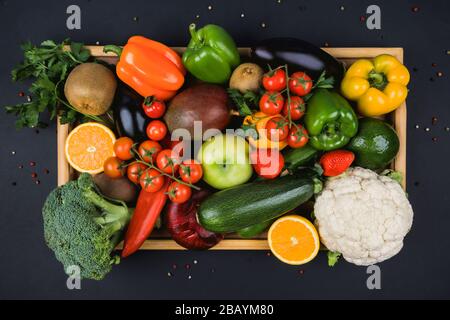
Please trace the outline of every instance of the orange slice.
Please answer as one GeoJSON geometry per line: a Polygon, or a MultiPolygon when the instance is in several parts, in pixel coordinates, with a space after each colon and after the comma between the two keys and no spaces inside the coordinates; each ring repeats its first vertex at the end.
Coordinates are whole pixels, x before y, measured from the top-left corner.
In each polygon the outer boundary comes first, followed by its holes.
{"type": "Polygon", "coordinates": [[[102,173],[105,160],[114,155],[114,151],[113,147],[116,139],[114,133],[107,127],[101,124],[93,122],[78,125],[74,130],[73,129],[66,140],[65,149],[66,158],[72,167],[79,172],[87,172],[93,174],[102,173]]]}
{"type": "Polygon", "coordinates": [[[303,217],[295,215],[289,215],[281,218],[274,222],[269,231],[268,236],[269,245],[273,254],[281,261],[293,265],[301,265],[311,261],[317,256],[320,248],[320,244],[318,232],[312,223],[303,217]]]}

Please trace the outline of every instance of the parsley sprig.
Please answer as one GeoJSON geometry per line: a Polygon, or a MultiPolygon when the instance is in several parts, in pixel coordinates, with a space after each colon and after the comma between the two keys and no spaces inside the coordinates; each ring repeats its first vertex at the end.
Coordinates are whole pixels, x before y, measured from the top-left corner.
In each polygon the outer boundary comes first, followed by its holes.
{"type": "Polygon", "coordinates": [[[56,43],[51,40],[47,40],[36,46],[29,42],[22,45],[22,49],[24,54],[24,61],[12,70],[12,81],[19,81],[34,80],[29,89],[32,100],[27,102],[15,105],[5,106],[7,113],[17,115],[16,128],[32,127],[43,127],[47,125],[40,120],[40,114],[47,110],[52,120],[59,114],[62,123],[72,123],[89,119],[101,121],[98,117],[85,115],[80,113],[66,101],[63,90],[65,81],[70,71],[76,66],[89,60],[90,56],[90,52],[86,49],[82,43],[71,42],[67,39],[60,43],[56,43]],[[71,51],[64,50],[64,46],[70,44],[71,51]]]}

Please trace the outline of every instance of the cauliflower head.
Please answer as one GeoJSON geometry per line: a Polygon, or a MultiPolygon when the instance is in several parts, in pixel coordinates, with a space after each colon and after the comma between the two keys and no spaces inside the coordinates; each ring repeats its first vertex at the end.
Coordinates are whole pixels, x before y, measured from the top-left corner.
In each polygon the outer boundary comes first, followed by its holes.
{"type": "Polygon", "coordinates": [[[317,198],[314,208],[315,217],[322,243],[331,251],[340,252],[346,261],[359,265],[366,266],[384,261],[398,254],[402,248],[404,238],[411,228],[413,220],[413,211],[404,191],[398,183],[389,177],[380,175],[370,170],[357,167],[349,169],[342,175],[328,180],[323,191],[317,198]]]}

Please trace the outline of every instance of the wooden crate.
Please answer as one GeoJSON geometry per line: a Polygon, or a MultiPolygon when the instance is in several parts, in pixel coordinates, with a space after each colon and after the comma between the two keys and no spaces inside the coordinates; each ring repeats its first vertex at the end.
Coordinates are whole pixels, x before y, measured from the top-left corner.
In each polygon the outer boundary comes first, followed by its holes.
{"type": "MultiPolygon", "coordinates": [[[[354,60],[362,58],[373,58],[382,53],[394,55],[401,62],[403,62],[403,48],[321,48],[347,65],[350,65],[354,60]]],[[[403,188],[406,189],[406,151],[407,117],[406,103],[403,103],[401,106],[388,116],[397,132],[400,140],[400,149],[397,157],[392,164],[392,168],[404,174],[403,188]]],[[[66,159],[64,149],[65,141],[70,131],[69,125],[63,125],[58,122],[57,127],[58,185],[62,185],[70,181],[73,176],[73,171],[66,159]]],[[[265,235],[260,236],[258,239],[240,239],[239,237],[230,235],[211,250],[268,250],[269,248],[265,235]]],[[[168,233],[162,230],[154,232],[149,240],[147,240],[141,248],[141,250],[185,250],[171,239],[168,233]]],[[[93,56],[99,59],[104,60],[110,63],[116,63],[118,58],[111,54],[107,54],[103,53],[103,46],[87,46],[93,56]]],[[[239,49],[242,56],[249,56],[251,50],[247,48],[239,49]]],[[[177,46],[174,50],[181,54],[185,49],[177,46]]]]}

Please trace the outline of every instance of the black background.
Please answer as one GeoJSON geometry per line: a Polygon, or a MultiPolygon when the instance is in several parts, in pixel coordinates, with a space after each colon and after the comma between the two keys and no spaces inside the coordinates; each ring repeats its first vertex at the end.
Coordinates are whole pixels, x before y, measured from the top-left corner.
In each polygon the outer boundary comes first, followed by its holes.
{"type": "Polygon", "coordinates": [[[47,194],[56,184],[56,132],[54,124],[38,133],[29,129],[15,131],[13,117],[0,112],[0,198],[0,298],[45,298],[225,299],[386,298],[450,298],[450,212],[449,189],[450,171],[448,165],[450,134],[443,129],[450,125],[450,55],[445,54],[450,48],[450,2],[445,0],[423,1],[297,1],[293,0],[237,1],[169,1],[111,1],[16,1],[0,1],[0,106],[24,101],[16,94],[23,88],[10,82],[10,71],[21,58],[20,44],[28,39],[36,43],[49,39],[61,40],[67,37],[89,44],[125,43],[129,35],[140,34],[176,46],[184,46],[188,40],[187,25],[196,19],[199,24],[214,23],[224,26],[235,38],[239,46],[248,46],[261,39],[274,36],[292,36],[307,40],[317,45],[377,47],[401,46],[405,48],[405,62],[412,72],[408,105],[408,127],[407,162],[408,191],[415,213],[415,223],[402,252],[394,258],[382,264],[382,290],[371,291],[366,288],[367,270],[342,261],[333,269],[327,268],[325,254],[302,268],[285,265],[263,252],[141,252],[123,262],[102,282],[84,281],[80,291],[69,291],[66,287],[66,278],[61,266],[44,244],[40,209],[47,194]],[[371,3],[381,6],[382,30],[369,31],[360,18],[371,3]],[[82,9],[82,30],[70,31],[66,28],[66,7],[77,3],[82,9]],[[29,176],[36,171],[42,184],[36,185],[29,176]],[[438,118],[436,125],[430,124],[433,116],[438,118]],[[36,167],[29,167],[29,161],[36,161],[36,167]],[[438,71],[443,73],[442,77],[435,76],[438,71]],[[43,173],[47,167],[51,174],[43,173]],[[188,271],[185,264],[192,265],[188,271]]]}

